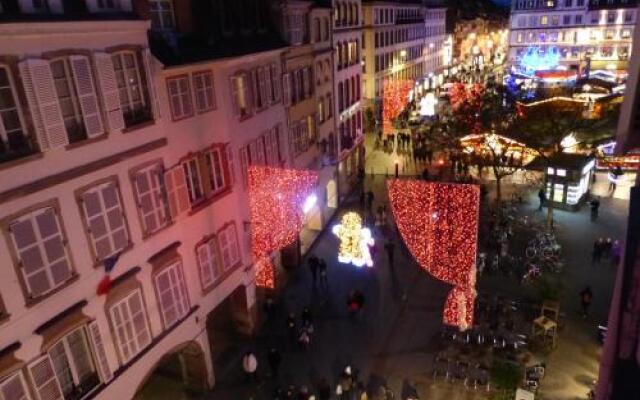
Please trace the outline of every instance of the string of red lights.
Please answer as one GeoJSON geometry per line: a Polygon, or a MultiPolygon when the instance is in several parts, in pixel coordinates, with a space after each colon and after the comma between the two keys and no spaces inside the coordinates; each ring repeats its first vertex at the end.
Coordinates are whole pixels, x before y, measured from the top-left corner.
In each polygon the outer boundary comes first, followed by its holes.
{"type": "Polygon", "coordinates": [[[250,208],[252,253],[257,265],[256,278],[257,287],[275,288],[275,272],[269,256],[271,252],[281,249],[294,242],[302,228],[304,219],[303,204],[305,200],[312,192],[317,182],[317,173],[311,171],[259,166],[250,166],[248,170],[249,204],[250,208]]]}
{"type": "Polygon", "coordinates": [[[385,80],[383,88],[383,108],[382,112],[383,120],[383,132],[386,134],[390,134],[393,129],[393,122],[400,114],[404,109],[409,99],[409,94],[413,86],[413,81],[409,80],[397,80],[385,80]]]}
{"type": "Polygon", "coordinates": [[[455,286],[446,299],[443,317],[443,322],[448,325],[456,326],[463,330],[472,326],[475,297],[475,279],[479,202],[479,187],[475,185],[425,182],[414,180],[402,180],[394,179],[387,182],[390,203],[396,223],[406,245],[421,267],[435,277],[455,286]]]}

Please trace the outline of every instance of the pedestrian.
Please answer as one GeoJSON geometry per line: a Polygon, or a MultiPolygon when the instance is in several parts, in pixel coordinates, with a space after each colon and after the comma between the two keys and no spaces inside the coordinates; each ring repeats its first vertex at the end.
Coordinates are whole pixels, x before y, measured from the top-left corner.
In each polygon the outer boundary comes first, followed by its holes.
{"type": "Polygon", "coordinates": [[[295,341],[296,337],[296,326],[295,315],[292,311],[288,316],[286,320],[286,324],[289,338],[289,342],[293,343],[295,341]]]}
{"type": "Polygon", "coordinates": [[[256,374],[258,364],[256,356],[250,351],[247,351],[244,356],[242,363],[246,378],[246,381],[257,380],[257,372],[256,374]]]}
{"type": "Polygon", "coordinates": [[[594,221],[597,219],[599,210],[600,202],[598,198],[599,197],[595,197],[589,202],[591,213],[591,220],[594,221]]]}
{"type": "Polygon", "coordinates": [[[601,261],[603,250],[604,242],[603,238],[599,238],[594,242],[592,254],[592,264],[594,263],[598,263],[601,261]]]}
{"type": "Polygon", "coordinates": [[[373,203],[374,199],[374,193],[370,190],[369,190],[366,195],[367,197],[367,208],[370,213],[372,210],[373,203]]]}
{"type": "Polygon", "coordinates": [[[541,211],[546,201],[546,194],[543,188],[540,188],[538,194],[539,200],[539,204],[538,211],[541,211]]]}
{"type": "Polygon", "coordinates": [[[364,210],[366,205],[365,199],[366,200],[364,188],[361,188],[360,191],[359,199],[361,208],[364,210]]]}
{"type": "Polygon", "coordinates": [[[301,315],[301,322],[303,326],[308,326],[312,324],[312,315],[310,310],[309,307],[304,307],[302,312],[301,315]]]}
{"type": "Polygon", "coordinates": [[[306,350],[309,348],[311,341],[311,334],[310,327],[309,325],[305,325],[301,327],[298,338],[298,342],[303,349],[306,350]]]}
{"type": "Polygon", "coordinates": [[[388,256],[388,260],[390,267],[393,267],[394,261],[394,254],[395,246],[393,242],[389,239],[388,239],[385,244],[384,246],[388,256]]]}
{"type": "Polygon", "coordinates": [[[271,348],[268,354],[268,361],[272,374],[272,375],[275,380],[278,376],[279,367],[281,363],[282,359],[281,355],[280,354],[276,348],[271,348]]]}
{"type": "Polygon", "coordinates": [[[327,265],[326,261],[322,258],[321,257],[319,262],[320,282],[320,286],[324,288],[325,290],[328,288],[327,273],[327,265]]]}
{"type": "Polygon", "coordinates": [[[619,264],[621,257],[621,245],[619,241],[615,240],[612,245],[611,250],[611,261],[612,265],[616,266],[619,264]]]}
{"type": "Polygon", "coordinates": [[[611,252],[613,243],[611,238],[608,238],[604,240],[602,247],[603,249],[602,254],[605,259],[610,259],[611,257],[611,252]]]}
{"type": "Polygon", "coordinates": [[[317,275],[319,263],[319,259],[315,255],[311,255],[308,260],[308,264],[311,272],[313,289],[314,288],[316,287],[317,278],[317,275]]]}
{"type": "Polygon", "coordinates": [[[331,398],[331,387],[328,382],[325,378],[322,378],[318,386],[318,392],[319,400],[330,400],[331,398]]]}
{"type": "Polygon", "coordinates": [[[582,306],[583,316],[585,318],[587,317],[589,308],[592,301],[593,295],[592,291],[590,287],[591,286],[588,286],[580,292],[581,306],[582,306]]]}
{"type": "Polygon", "coordinates": [[[429,172],[428,168],[425,167],[422,173],[422,178],[423,180],[428,181],[429,179],[429,172]]]}

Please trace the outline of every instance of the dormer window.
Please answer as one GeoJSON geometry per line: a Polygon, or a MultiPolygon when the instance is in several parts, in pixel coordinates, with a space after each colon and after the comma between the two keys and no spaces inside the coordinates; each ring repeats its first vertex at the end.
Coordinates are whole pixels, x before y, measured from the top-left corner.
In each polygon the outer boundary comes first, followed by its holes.
{"type": "Polygon", "coordinates": [[[157,30],[168,30],[173,29],[175,25],[174,20],[174,16],[172,0],[150,0],[149,3],[150,7],[151,19],[151,23],[152,29],[157,30]]]}

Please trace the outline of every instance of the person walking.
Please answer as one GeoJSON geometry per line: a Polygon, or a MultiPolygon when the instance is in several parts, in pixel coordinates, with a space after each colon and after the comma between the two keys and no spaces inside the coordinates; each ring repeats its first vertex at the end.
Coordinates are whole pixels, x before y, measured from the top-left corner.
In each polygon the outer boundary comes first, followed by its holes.
{"type": "Polygon", "coordinates": [[[370,190],[369,190],[366,195],[367,199],[367,208],[370,213],[371,213],[373,205],[374,197],[374,193],[370,190]]]}
{"type": "Polygon", "coordinates": [[[610,260],[611,256],[611,252],[613,243],[611,238],[606,238],[608,239],[605,239],[602,245],[602,254],[604,259],[610,260]]]}
{"type": "Polygon", "coordinates": [[[308,326],[312,324],[312,315],[310,310],[309,307],[304,307],[302,312],[301,315],[301,322],[303,326],[308,326]]]}
{"type": "Polygon", "coordinates": [[[324,290],[328,289],[327,272],[327,265],[326,261],[322,258],[320,258],[319,263],[320,283],[320,287],[326,289],[324,290]]]}
{"type": "Polygon", "coordinates": [[[614,240],[614,241],[611,247],[611,261],[612,265],[616,266],[620,263],[621,255],[621,250],[622,250],[620,242],[618,240],[614,240]]]}
{"type": "Polygon", "coordinates": [[[393,267],[394,259],[394,253],[395,247],[394,243],[390,240],[388,239],[385,244],[384,246],[388,256],[388,260],[390,267],[393,267]]]}
{"type": "Polygon", "coordinates": [[[539,204],[538,211],[541,211],[546,201],[546,194],[543,188],[540,188],[538,194],[539,200],[539,204]]]}
{"type": "Polygon", "coordinates": [[[308,260],[308,264],[311,272],[312,280],[312,287],[315,289],[317,281],[317,276],[319,264],[319,259],[315,255],[311,255],[308,260]]]}
{"type": "Polygon", "coordinates": [[[596,263],[600,263],[602,257],[604,241],[601,237],[594,242],[592,254],[592,264],[596,263]]]}
{"type": "Polygon", "coordinates": [[[268,354],[268,361],[272,374],[273,378],[276,379],[278,378],[278,374],[280,363],[281,365],[282,358],[280,354],[276,348],[271,348],[268,354]]]}
{"type": "Polygon", "coordinates": [[[257,380],[257,375],[256,371],[257,371],[258,362],[256,356],[251,351],[247,351],[244,356],[242,361],[243,369],[244,370],[247,382],[253,380],[257,380]]]}
{"type": "Polygon", "coordinates": [[[598,198],[599,197],[595,197],[589,202],[591,213],[591,220],[594,221],[597,219],[599,211],[600,202],[598,198]]]}
{"type": "Polygon", "coordinates": [[[592,291],[590,287],[591,286],[588,286],[580,292],[580,296],[582,309],[583,313],[583,318],[586,318],[588,314],[589,308],[592,301],[593,295],[592,291]]]}

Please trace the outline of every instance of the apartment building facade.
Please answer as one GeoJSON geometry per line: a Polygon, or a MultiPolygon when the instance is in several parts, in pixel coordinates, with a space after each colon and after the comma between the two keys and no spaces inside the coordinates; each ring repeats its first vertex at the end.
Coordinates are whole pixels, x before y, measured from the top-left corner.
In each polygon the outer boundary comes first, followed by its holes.
{"type": "Polygon", "coordinates": [[[508,60],[511,65],[519,65],[524,56],[534,51],[538,53],[539,58],[544,58],[549,55],[554,62],[572,69],[584,71],[598,69],[616,70],[623,71],[627,69],[630,57],[634,27],[637,17],[637,0],[549,0],[545,1],[519,0],[512,2],[511,11],[508,60]]]}
{"type": "Polygon", "coordinates": [[[286,46],[267,20],[269,8],[232,8],[229,1],[211,3],[159,0],[14,1],[3,1],[0,13],[0,141],[0,259],[5,271],[0,286],[0,399],[130,399],[146,387],[155,369],[173,355],[179,360],[184,384],[204,389],[214,385],[217,356],[223,352],[224,337],[254,330],[256,318],[256,294],[249,239],[250,228],[246,192],[246,167],[252,164],[285,165],[287,161],[286,112],[282,98],[282,59],[286,46]]]}
{"type": "Polygon", "coordinates": [[[453,42],[452,35],[447,32],[447,8],[433,8],[425,9],[425,49],[424,56],[425,58],[423,71],[424,85],[427,89],[433,88],[440,85],[444,82],[444,78],[450,73],[449,69],[453,63],[453,42]]]}
{"type": "Polygon", "coordinates": [[[361,0],[332,0],[333,18],[333,38],[334,60],[333,66],[334,86],[334,91],[336,95],[334,115],[338,138],[339,148],[338,180],[339,198],[343,198],[351,192],[357,182],[358,172],[364,165],[364,147],[363,114],[361,105],[362,93],[362,4],[361,0]]]}

